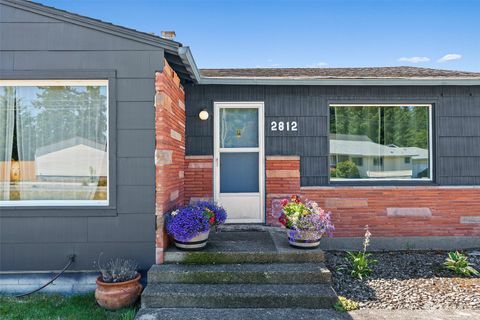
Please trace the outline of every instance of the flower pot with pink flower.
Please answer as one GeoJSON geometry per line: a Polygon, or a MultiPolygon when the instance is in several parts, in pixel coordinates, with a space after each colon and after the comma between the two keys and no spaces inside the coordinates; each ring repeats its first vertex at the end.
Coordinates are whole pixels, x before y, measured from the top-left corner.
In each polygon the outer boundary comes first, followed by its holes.
{"type": "Polygon", "coordinates": [[[325,234],[333,236],[334,226],[331,221],[331,212],[327,212],[318,206],[317,202],[311,201],[302,202],[298,196],[294,195],[289,199],[282,199],[282,214],[279,219],[280,223],[288,229],[287,234],[289,244],[295,247],[302,248],[315,248],[319,246],[321,238],[325,234]]]}

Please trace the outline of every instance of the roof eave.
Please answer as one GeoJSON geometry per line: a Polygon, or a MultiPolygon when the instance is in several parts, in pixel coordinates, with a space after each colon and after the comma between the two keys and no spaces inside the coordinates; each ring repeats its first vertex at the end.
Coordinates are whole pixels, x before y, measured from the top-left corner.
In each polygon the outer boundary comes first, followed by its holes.
{"type": "Polygon", "coordinates": [[[200,77],[198,83],[206,85],[291,85],[307,85],[330,86],[475,86],[480,85],[480,78],[471,79],[467,78],[455,79],[442,78],[438,79],[431,78],[425,79],[417,78],[405,79],[407,78],[397,79],[390,78],[382,79],[324,79],[292,78],[245,78],[211,77],[200,77]]]}
{"type": "Polygon", "coordinates": [[[191,76],[191,80],[196,84],[200,83],[201,79],[201,76],[189,47],[185,46],[186,47],[179,47],[178,50],[178,54],[184,65],[186,69],[191,76]]]}

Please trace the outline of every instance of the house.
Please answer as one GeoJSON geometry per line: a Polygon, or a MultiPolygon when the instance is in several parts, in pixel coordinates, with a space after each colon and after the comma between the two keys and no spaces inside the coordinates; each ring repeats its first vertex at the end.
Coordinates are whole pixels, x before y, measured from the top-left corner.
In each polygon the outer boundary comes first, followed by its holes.
{"type": "Polygon", "coordinates": [[[317,201],[321,207],[332,211],[336,228],[335,238],[323,242],[329,248],[348,248],[358,242],[367,223],[376,239],[375,248],[404,248],[407,244],[419,248],[457,248],[479,246],[480,210],[480,73],[407,67],[361,68],[253,69],[198,69],[190,49],[175,41],[23,0],[0,0],[0,271],[39,271],[60,269],[70,254],[77,255],[72,270],[90,270],[102,251],[107,257],[124,256],[135,258],[143,269],[162,263],[168,243],[163,224],[163,215],[179,205],[206,198],[220,202],[229,212],[229,223],[248,223],[277,226],[280,200],[293,194],[317,201]],[[338,178],[339,163],[349,159],[357,166],[358,176],[338,178]],[[40,193],[24,191],[34,183],[41,183],[46,191],[40,193]],[[20,163],[19,179],[11,179],[12,163],[20,163]],[[24,167],[35,168],[36,174],[28,174],[24,167]],[[59,181],[69,188],[58,187],[59,181]]]}
{"type": "MultiPolygon", "coordinates": [[[[362,178],[360,179],[373,178],[400,179],[422,178],[421,173],[429,169],[428,158],[429,150],[416,147],[399,147],[393,144],[385,145],[373,142],[368,136],[333,134],[330,137],[330,164],[331,168],[336,168],[337,163],[350,160],[357,166],[359,174],[351,178],[362,178]]],[[[349,178],[337,175],[331,174],[331,179],[336,179],[349,178]]]]}

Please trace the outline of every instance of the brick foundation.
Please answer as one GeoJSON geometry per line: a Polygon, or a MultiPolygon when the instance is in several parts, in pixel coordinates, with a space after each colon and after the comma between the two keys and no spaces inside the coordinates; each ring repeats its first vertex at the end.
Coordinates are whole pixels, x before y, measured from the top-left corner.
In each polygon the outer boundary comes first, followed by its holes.
{"type": "Polygon", "coordinates": [[[480,236],[480,187],[451,187],[429,186],[401,187],[345,187],[341,186],[315,187],[300,187],[299,171],[300,163],[299,157],[267,157],[267,179],[266,183],[267,191],[267,225],[278,225],[277,218],[281,211],[280,199],[287,197],[291,194],[300,194],[303,198],[317,201],[322,208],[333,211],[333,217],[336,228],[335,237],[363,237],[363,227],[368,224],[374,236],[392,237],[413,236],[480,236]],[[291,170],[298,170],[298,174],[294,174],[291,170]]]}
{"type": "Polygon", "coordinates": [[[165,60],[165,66],[163,72],[157,72],[155,76],[155,87],[156,93],[155,97],[156,141],[155,161],[156,169],[156,261],[157,264],[163,263],[163,252],[168,244],[168,239],[164,231],[164,222],[163,215],[172,209],[184,203],[184,174],[185,152],[185,93],[180,83],[180,79],[165,60]]]}

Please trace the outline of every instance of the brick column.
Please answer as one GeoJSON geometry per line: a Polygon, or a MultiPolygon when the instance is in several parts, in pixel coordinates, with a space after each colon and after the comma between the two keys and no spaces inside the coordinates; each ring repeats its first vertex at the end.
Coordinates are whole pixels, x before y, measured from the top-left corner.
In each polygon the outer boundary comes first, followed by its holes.
{"type": "Polygon", "coordinates": [[[280,216],[282,208],[280,203],[282,199],[290,197],[293,194],[300,194],[300,157],[296,156],[266,156],[266,209],[267,213],[266,220],[267,225],[274,226],[280,226],[278,219],[280,216]]]}
{"type": "Polygon", "coordinates": [[[165,60],[163,72],[157,72],[155,76],[155,87],[156,91],[155,100],[155,105],[156,147],[155,154],[156,176],[156,263],[159,264],[163,263],[163,254],[164,250],[168,245],[168,239],[164,230],[164,214],[184,203],[184,170],[185,148],[185,124],[186,120],[185,111],[185,94],[183,88],[180,83],[180,78],[165,60]]]}

